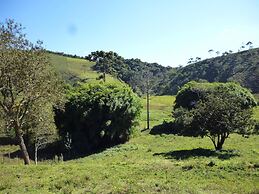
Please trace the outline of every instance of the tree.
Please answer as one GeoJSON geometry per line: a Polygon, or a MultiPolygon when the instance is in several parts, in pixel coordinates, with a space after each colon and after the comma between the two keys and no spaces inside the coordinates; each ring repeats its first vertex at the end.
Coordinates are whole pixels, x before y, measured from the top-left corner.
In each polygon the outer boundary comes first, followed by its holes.
{"type": "Polygon", "coordinates": [[[246,46],[250,47],[248,48],[251,49],[253,48],[253,43],[250,41],[246,43],[246,46]]]}
{"type": "Polygon", "coordinates": [[[71,149],[72,153],[79,154],[85,154],[93,152],[100,149],[121,143],[123,143],[128,140],[141,110],[140,100],[127,85],[119,83],[115,84],[103,83],[104,84],[93,83],[91,84],[84,84],[76,88],[69,89],[67,96],[68,100],[65,105],[65,109],[57,109],[55,112],[55,121],[59,131],[59,133],[65,143],[70,145],[65,147],[71,149]]]}
{"type": "MultiPolygon", "coordinates": [[[[29,128],[31,127],[30,120],[30,116],[34,114],[33,110],[37,104],[39,110],[47,103],[53,104],[59,97],[60,93],[60,85],[56,75],[52,69],[48,61],[48,58],[42,47],[42,42],[38,41],[35,45],[28,41],[22,31],[23,29],[21,25],[16,23],[12,20],[7,20],[6,23],[0,25],[0,105],[7,129],[14,132],[22,154],[25,164],[30,164],[30,159],[26,145],[24,140],[24,136],[29,128]]],[[[39,119],[39,117],[35,114],[35,118],[39,119]]]]}
{"type": "Polygon", "coordinates": [[[234,83],[205,83],[189,82],[179,91],[176,97],[176,104],[174,110],[175,123],[178,128],[180,134],[194,137],[199,136],[203,137],[206,136],[210,138],[216,150],[221,150],[224,143],[231,133],[250,134],[254,127],[252,107],[256,105],[256,101],[249,91],[234,83]]]}
{"type": "Polygon", "coordinates": [[[208,52],[211,56],[214,51],[213,49],[209,49],[208,52]]]}
{"type": "Polygon", "coordinates": [[[102,75],[98,78],[101,79],[105,82],[106,82],[106,75],[107,73],[117,77],[115,70],[113,68],[113,63],[119,63],[120,65],[120,60],[121,60],[117,53],[111,51],[107,52],[101,51],[95,51],[97,52],[93,52],[87,56],[85,58],[88,60],[96,62],[95,69],[96,70],[98,70],[102,72],[102,75]]]}
{"type": "Polygon", "coordinates": [[[32,113],[28,115],[27,119],[27,123],[29,124],[26,128],[25,140],[27,141],[27,145],[31,150],[34,149],[34,159],[36,166],[37,164],[38,158],[38,154],[39,150],[46,148],[49,144],[54,142],[58,140],[58,135],[56,127],[54,121],[54,115],[53,108],[51,103],[45,103],[42,107],[42,102],[38,102],[37,104],[34,104],[30,111],[32,113]]]}
{"type": "Polygon", "coordinates": [[[200,57],[196,57],[195,63],[196,62],[202,61],[201,60],[201,58],[200,57]]]}
{"type": "Polygon", "coordinates": [[[188,64],[190,64],[194,62],[194,60],[191,56],[191,59],[190,57],[187,63],[188,64]]]}
{"type": "Polygon", "coordinates": [[[226,51],[223,53],[222,52],[222,56],[226,56],[230,53],[226,51]]]}

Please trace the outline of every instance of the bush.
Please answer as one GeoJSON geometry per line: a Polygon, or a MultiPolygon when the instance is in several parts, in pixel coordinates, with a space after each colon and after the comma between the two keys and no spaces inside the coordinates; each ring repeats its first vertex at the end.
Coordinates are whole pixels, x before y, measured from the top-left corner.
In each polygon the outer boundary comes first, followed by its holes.
{"type": "Polygon", "coordinates": [[[93,152],[100,149],[121,143],[123,143],[128,140],[133,128],[136,123],[136,118],[140,115],[141,107],[140,100],[132,91],[129,87],[123,84],[110,84],[106,83],[100,84],[94,83],[96,84],[84,84],[75,88],[70,89],[67,95],[68,99],[63,110],[59,109],[55,111],[56,115],[55,120],[57,126],[60,134],[67,148],[72,150],[77,153],[86,153],[93,152]]]}
{"type": "Polygon", "coordinates": [[[251,93],[246,89],[234,83],[204,83],[190,82],[183,86],[183,87],[178,93],[176,97],[176,103],[174,109],[175,124],[178,128],[180,135],[195,136],[193,137],[199,136],[203,137],[206,136],[210,138],[214,145],[216,150],[221,150],[225,141],[229,136],[229,134],[235,132],[243,135],[252,133],[253,131],[255,122],[252,118],[253,113],[252,111],[252,107],[256,106],[256,101],[251,93]]]}

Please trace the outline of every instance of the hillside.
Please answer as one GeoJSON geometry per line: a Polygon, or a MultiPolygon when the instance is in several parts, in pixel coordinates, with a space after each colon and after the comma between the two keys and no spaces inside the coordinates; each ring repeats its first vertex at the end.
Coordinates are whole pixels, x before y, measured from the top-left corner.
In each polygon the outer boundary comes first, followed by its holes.
{"type": "Polygon", "coordinates": [[[239,82],[243,86],[250,89],[254,93],[259,93],[259,48],[255,48],[257,49],[253,49],[237,53],[230,54],[223,56],[207,59],[187,66],[177,70],[177,73],[173,76],[171,76],[168,84],[165,91],[170,94],[175,94],[180,86],[192,80],[206,80],[210,82],[225,82],[230,81],[239,82]]]}
{"type": "Polygon", "coordinates": [[[213,58],[207,59],[179,68],[164,67],[156,63],[148,63],[144,62],[139,59],[125,59],[116,53],[112,52],[97,51],[92,53],[85,58],[96,62],[97,63],[91,67],[98,72],[102,72],[104,67],[106,67],[106,71],[127,83],[138,93],[145,93],[145,84],[148,76],[152,84],[152,93],[158,95],[169,95],[176,94],[178,88],[189,81],[194,80],[208,81],[211,82],[224,82],[231,81],[238,82],[243,86],[249,88],[254,93],[259,93],[259,48],[257,48],[231,54],[224,53],[224,56],[220,56],[213,58]],[[147,74],[149,71],[149,76],[147,74]]]}
{"type": "MultiPolygon", "coordinates": [[[[74,84],[79,81],[82,82],[95,82],[99,76],[100,74],[96,71],[92,70],[92,68],[95,64],[95,63],[81,58],[68,56],[64,56],[60,54],[54,53],[48,53],[49,59],[50,59],[50,63],[53,64],[54,67],[57,72],[61,74],[61,76],[65,81],[67,83],[74,84]]],[[[108,74],[107,79],[110,82],[117,82],[118,80],[109,75],[108,74]]]]}

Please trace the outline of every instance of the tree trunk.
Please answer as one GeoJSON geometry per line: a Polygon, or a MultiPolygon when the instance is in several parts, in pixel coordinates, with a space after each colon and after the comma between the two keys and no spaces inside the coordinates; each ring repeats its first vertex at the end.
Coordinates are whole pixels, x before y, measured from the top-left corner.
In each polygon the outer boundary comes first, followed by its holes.
{"type": "Polygon", "coordinates": [[[222,145],[221,144],[217,144],[217,146],[215,148],[216,151],[221,151],[222,149],[222,145]]]}
{"type": "Polygon", "coordinates": [[[211,140],[213,143],[214,147],[216,151],[220,151],[222,150],[225,139],[228,137],[228,134],[220,134],[222,135],[218,134],[220,135],[214,136],[207,135],[211,140]]]}
{"type": "Polygon", "coordinates": [[[30,163],[30,160],[28,152],[26,146],[24,142],[24,140],[19,128],[17,128],[16,131],[16,135],[18,142],[18,143],[20,147],[21,153],[22,151],[22,156],[24,160],[24,164],[27,165],[31,164],[30,163]]]}
{"type": "Polygon", "coordinates": [[[218,138],[217,143],[215,147],[215,148],[217,151],[221,151],[223,147],[224,142],[226,138],[225,135],[218,135],[218,138]]]}

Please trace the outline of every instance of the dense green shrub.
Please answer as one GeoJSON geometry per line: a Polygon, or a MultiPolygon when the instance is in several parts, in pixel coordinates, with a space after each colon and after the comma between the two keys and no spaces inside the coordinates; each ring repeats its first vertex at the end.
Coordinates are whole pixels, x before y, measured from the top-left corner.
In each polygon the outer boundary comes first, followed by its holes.
{"type": "Polygon", "coordinates": [[[256,101],[252,94],[246,89],[234,83],[204,83],[190,82],[185,85],[182,88],[177,94],[175,103],[174,112],[175,123],[180,134],[190,136],[202,136],[200,137],[208,136],[212,141],[216,150],[221,150],[225,140],[229,135],[229,134],[234,132],[242,134],[249,134],[253,132],[254,126],[252,107],[256,106],[256,101]]]}
{"type": "Polygon", "coordinates": [[[56,110],[55,120],[60,134],[64,141],[67,148],[71,149],[77,153],[87,153],[95,151],[99,149],[122,143],[128,140],[133,128],[136,123],[136,118],[139,116],[141,109],[140,99],[136,96],[128,86],[123,84],[112,84],[106,83],[100,84],[94,83],[96,84],[84,84],[78,87],[69,90],[68,99],[63,110],[56,110]]]}

